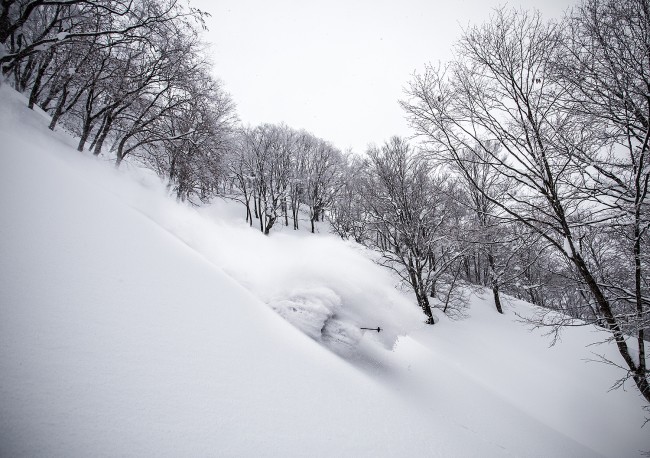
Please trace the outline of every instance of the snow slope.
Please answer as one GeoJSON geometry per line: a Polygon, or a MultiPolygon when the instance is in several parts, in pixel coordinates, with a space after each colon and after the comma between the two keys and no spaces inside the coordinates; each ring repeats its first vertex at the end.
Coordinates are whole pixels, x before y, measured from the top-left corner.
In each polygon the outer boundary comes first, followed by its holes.
{"type": "Polygon", "coordinates": [[[635,456],[650,448],[647,431],[642,431],[641,401],[633,390],[605,392],[619,374],[610,367],[580,362],[590,354],[585,345],[598,339],[590,329],[571,329],[559,345],[549,350],[546,341],[514,321],[513,311],[531,313],[527,304],[510,302],[505,317],[497,316],[486,301],[474,297],[470,319],[454,322],[444,319],[434,327],[422,325],[418,309],[394,287],[392,277],[368,260],[360,249],[323,234],[315,236],[280,231],[266,238],[237,218],[238,208],[223,203],[197,210],[172,202],[156,179],[140,171],[117,171],[97,160],[75,152],[66,134],[48,132],[44,115],[26,109],[24,99],[6,86],[0,87],[0,415],[0,456],[635,456]],[[357,327],[381,325],[387,332],[363,334],[357,327]]]}

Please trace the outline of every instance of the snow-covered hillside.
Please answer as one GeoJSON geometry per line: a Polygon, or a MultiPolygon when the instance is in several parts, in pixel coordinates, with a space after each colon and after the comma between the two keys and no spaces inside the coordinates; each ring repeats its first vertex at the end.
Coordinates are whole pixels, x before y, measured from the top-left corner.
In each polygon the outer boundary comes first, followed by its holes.
{"type": "Polygon", "coordinates": [[[0,88],[0,426],[0,456],[470,456],[595,456],[628,457],[650,449],[650,435],[643,424],[642,402],[634,389],[606,391],[622,375],[614,367],[582,361],[597,352],[617,359],[613,348],[587,346],[603,338],[593,327],[569,328],[558,345],[548,349],[549,340],[517,321],[515,314],[532,314],[532,306],[510,299],[504,316],[497,315],[489,301],[474,295],[467,320],[451,321],[442,316],[436,326],[426,326],[410,297],[394,288],[394,278],[372,262],[360,247],[339,240],[322,225],[317,235],[280,229],[267,238],[245,224],[240,207],[223,201],[197,210],[172,201],[155,176],[136,169],[116,171],[110,164],[76,152],[66,134],[49,132],[44,114],[27,110],[23,98],[5,85],[0,88]],[[360,331],[362,327],[382,326],[383,332],[360,331]]]}

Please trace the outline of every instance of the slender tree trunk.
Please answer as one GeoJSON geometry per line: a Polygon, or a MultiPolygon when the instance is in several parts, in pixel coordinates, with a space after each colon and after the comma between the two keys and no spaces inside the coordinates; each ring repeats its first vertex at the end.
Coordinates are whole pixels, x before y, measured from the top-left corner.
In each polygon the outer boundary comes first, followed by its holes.
{"type": "Polygon", "coordinates": [[[102,146],[111,128],[113,122],[113,118],[110,114],[105,119],[105,124],[104,122],[103,127],[100,131],[97,138],[93,154],[97,157],[101,152],[102,146]]]}
{"type": "MultiPolygon", "coordinates": [[[[637,321],[639,328],[637,332],[637,336],[639,359],[638,372],[645,375],[647,372],[646,363],[644,325],[643,326],[644,310],[641,288],[642,284],[641,272],[642,268],[641,261],[641,235],[639,226],[640,216],[640,205],[637,204],[636,209],[634,231],[634,253],[635,275],[635,291],[636,301],[637,321]]],[[[646,393],[646,398],[650,397],[650,393],[646,393]]],[[[646,384],[647,387],[647,376],[645,376],[646,384]]]]}
{"type": "Polygon", "coordinates": [[[285,196],[282,207],[284,216],[285,223],[285,227],[288,227],[288,205],[286,197],[285,196]]]}
{"type": "Polygon", "coordinates": [[[34,56],[30,56],[28,59],[18,83],[17,87],[21,93],[25,91],[28,85],[30,77],[33,72],[34,64],[34,56]]]}
{"type": "Polygon", "coordinates": [[[58,102],[50,123],[48,128],[53,131],[63,111],[67,97],[68,93],[67,86],[64,86],[62,90],[61,96],[58,102]]]}
{"type": "Polygon", "coordinates": [[[128,133],[121,139],[118,145],[116,156],[116,160],[115,165],[116,168],[120,168],[119,167],[126,154],[124,151],[124,147],[129,137],[128,133]]]}
{"type": "Polygon", "coordinates": [[[500,299],[499,293],[499,289],[498,285],[494,284],[492,288],[493,295],[496,308],[497,312],[503,315],[503,311],[500,299]]]}
{"type": "Polygon", "coordinates": [[[175,178],[176,172],[176,154],[173,154],[170,163],[170,167],[168,175],[169,181],[169,186],[172,186],[172,184],[175,178]]]}
{"type": "Polygon", "coordinates": [[[51,103],[53,99],[52,95],[48,92],[48,94],[47,96],[43,101],[41,105],[41,108],[46,112],[50,110],[50,103],[51,103]]]}
{"type": "Polygon", "coordinates": [[[298,210],[298,206],[292,204],[292,208],[293,226],[294,230],[298,230],[299,229],[298,210]]]}
{"type": "Polygon", "coordinates": [[[48,56],[38,69],[29,97],[28,108],[32,110],[36,103],[41,90],[42,79],[52,59],[53,54],[50,50],[48,56]]]}
{"type": "Polygon", "coordinates": [[[90,133],[92,126],[90,122],[91,121],[88,121],[84,123],[84,124],[82,132],[79,143],[77,149],[79,152],[83,152],[85,144],[90,134],[90,133]]]}
{"type": "Polygon", "coordinates": [[[496,309],[498,313],[503,314],[503,312],[499,295],[499,287],[495,269],[495,264],[493,255],[490,249],[488,252],[488,256],[489,277],[494,299],[496,309]]]}
{"type": "Polygon", "coordinates": [[[249,227],[252,227],[253,221],[253,219],[250,207],[250,197],[246,197],[246,222],[250,223],[249,224],[249,227]]]}
{"type": "Polygon", "coordinates": [[[94,148],[103,131],[106,122],[106,118],[105,115],[102,119],[101,123],[94,137],[94,138],[89,147],[89,150],[94,150],[94,148]]]}
{"type": "Polygon", "coordinates": [[[311,233],[315,233],[315,224],[319,219],[319,215],[323,213],[322,208],[321,210],[320,204],[316,205],[310,209],[310,213],[311,219],[310,217],[311,229],[311,233]]]}

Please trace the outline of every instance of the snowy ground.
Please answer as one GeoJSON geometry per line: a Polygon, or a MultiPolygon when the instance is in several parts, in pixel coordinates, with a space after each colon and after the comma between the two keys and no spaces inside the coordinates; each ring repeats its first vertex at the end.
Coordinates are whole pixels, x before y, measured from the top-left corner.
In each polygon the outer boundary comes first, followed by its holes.
{"type": "Polygon", "coordinates": [[[641,450],[650,450],[650,435],[643,425],[642,403],[634,388],[606,392],[621,374],[612,367],[582,361],[597,352],[617,357],[612,347],[587,347],[603,337],[590,327],[568,329],[559,345],[549,349],[548,340],[516,321],[515,313],[533,313],[531,305],[509,300],[505,316],[497,315],[489,301],[474,296],[467,320],[441,319],[435,327],[426,326],[411,299],[394,288],[394,278],[370,261],[362,249],[328,234],[324,224],[317,235],[282,229],[267,237],[245,225],[240,207],[222,201],[198,210],[174,203],[154,176],[137,169],[116,171],[106,163],[76,152],[66,134],[48,132],[46,116],[26,109],[24,99],[5,86],[0,87],[0,420],[0,456],[539,456],[639,456],[641,450]],[[379,326],[386,330],[379,334],[358,329],[379,326]]]}

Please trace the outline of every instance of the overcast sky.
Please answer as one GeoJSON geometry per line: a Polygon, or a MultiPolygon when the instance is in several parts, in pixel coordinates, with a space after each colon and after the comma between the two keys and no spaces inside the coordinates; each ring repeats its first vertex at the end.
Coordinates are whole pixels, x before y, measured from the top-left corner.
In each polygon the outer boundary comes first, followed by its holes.
{"type": "MultiPolygon", "coordinates": [[[[422,70],[425,63],[450,59],[452,46],[465,26],[486,21],[494,7],[504,3],[498,0],[450,0],[446,2],[419,0],[320,0],[192,0],[192,4],[211,14],[208,23],[209,31],[204,38],[212,44],[210,50],[216,73],[234,99],[240,119],[246,124],[275,123],[284,122],[293,128],[304,128],[329,141],[342,150],[350,147],[357,153],[363,152],[369,143],[381,143],[394,134],[406,136],[411,134],[398,103],[413,72],[422,70]]],[[[540,9],[546,17],[559,18],[573,0],[516,0],[507,3],[513,6],[540,9]]]]}

